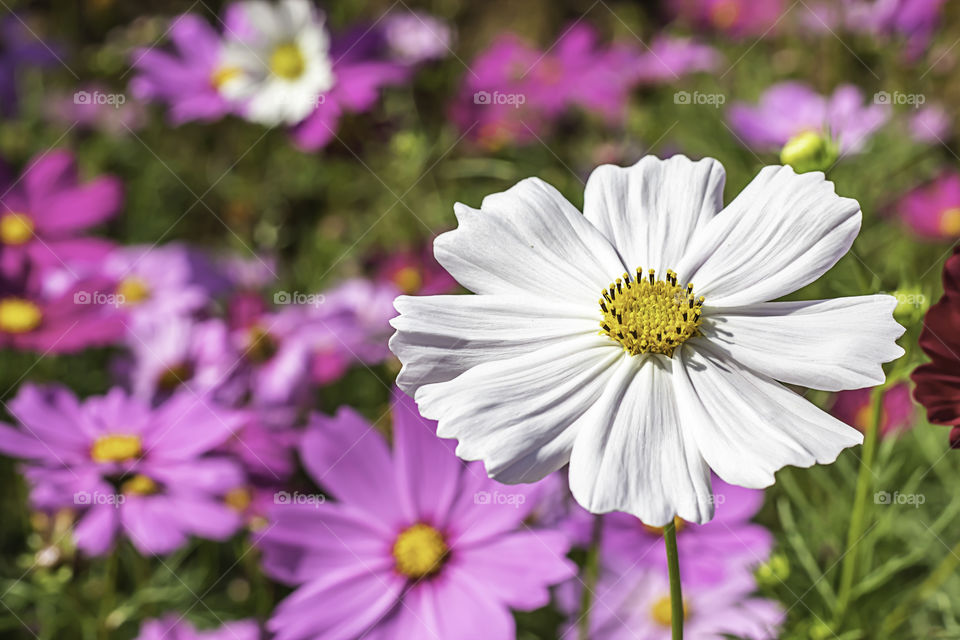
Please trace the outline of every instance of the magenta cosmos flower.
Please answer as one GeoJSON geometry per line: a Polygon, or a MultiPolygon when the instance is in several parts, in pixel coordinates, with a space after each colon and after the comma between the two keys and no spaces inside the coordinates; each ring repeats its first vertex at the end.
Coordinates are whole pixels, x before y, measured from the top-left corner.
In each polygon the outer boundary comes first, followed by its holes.
{"type": "MultiPolygon", "coordinates": [[[[216,121],[231,112],[234,106],[219,93],[218,87],[229,78],[232,71],[221,62],[222,43],[219,33],[202,17],[192,14],[184,14],[173,19],[168,32],[173,48],[169,52],[155,46],[132,51],[132,66],[138,73],[131,82],[131,92],[140,100],[165,103],[169,106],[168,119],[175,126],[191,120],[216,121]]],[[[227,29],[231,27],[227,13],[227,29]]]]}
{"type": "MultiPolygon", "coordinates": [[[[684,586],[691,581],[706,583],[716,583],[725,579],[734,571],[742,571],[744,567],[760,565],[767,560],[773,545],[773,536],[764,527],[750,522],[763,505],[764,495],[763,490],[754,490],[728,484],[717,478],[712,478],[716,507],[714,520],[701,526],[676,518],[677,540],[684,586]]],[[[667,565],[662,528],[648,526],[629,514],[616,512],[604,516],[602,539],[603,563],[612,567],[637,565],[654,569],[667,576],[667,565]]],[[[586,544],[589,540],[593,516],[578,507],[571,518],[571,529],[581,543],[586,544]]]]}
{"type": "Polygon", "coordinates": [[[702,29],[717,29],[735,37],[745,37],[749,36],[762,37],[774,32],[777,25],[788,10],[787,3],[782,0],[670,0],[669,7],[674,14],[702,29]]]}
{"type": "Polygon", "coordinates": [[[417,250],[397,251],[376,261],[377,280],[392,285],[399,293],[429,295],[450,293],[458,287],[457,282],[439,264],[433,256],[432,242],[417,250]]]}
{"type": "Polygon", "coordinates": [[[113,282],[102,279],[88,279],[80,280],[63,289],[47,290],[41,278],[33,277],[22,283],[0,283],[0,345],[16,349],[58,354],[75,352],[86,348],[111,344],[121,340],[125,330],[122,316],[113,297],[113,282]]]}
{"type": "Polygon", "coordinates": [[[860,89],[852,85],[839,86],[830,97],[822,96],[804,84],[790,81],[777,84],[767,89],[756,106],[739,103],[731,107],[729,117],[732,127],[745,144],[758,149],[777,151],[793,138],[807,132],[828,136],[837,141],[841,153],[855,153],[862,150],[872,135],[888,121],[891,111],[889,104],[864,104],[864,96],[860,89]]]}
{"type": "MultiPolygon", "coordinates": [[[[684,580],[683,590],[684,624],[684,637],[690,640],[725,640],[732,637],[748,640],[775,640],[785,616],[781,606],[774,601],[754,597],[755,581],[747,571],[731,572],[722,582],[710,583],[684,580]]],[[[668,577],[663,573],[637,567],[603,571],[598,583],[589,619],[591,640],[670,640],[672,615],[668,577]]],[[[578,612],[580,582],[566,584],[563,593],[564,608],[575,618],[578,612]]],[[[574,621],[566,637],[575,637],[574,621]]]]}
{"type": "Polygon", "coordinates": [[[224,442],[240,426],[241,414],[212,406],[190,393],[180,393],[154,409],[116,387],[103,396],[92,397],[81,403],[66,387],[25,385],[8,407],[20,426],[0,425],[0,452],[26,461],[24,472],[31,485],[31,500],[40,509],[74,508],[82,511],[74,532],[78,548],[92,555],[106,554],[121,531],[141,553],[167,553],[183,545],[190,535],[223,540],[241,525],[239,515],[224,502],[224,495],[245,483],[239,467],[226,458],[203,455],[224,442]]]}
{"type": "Polygon", "coordinates": [[[453,33],[450,25],[431,15],[415,11],[391,11],[383,20],[383,36],[392,55],[399,61],[410,64],[415,64],[444,57],[449,53],[453,38],[453,33]]]}
{"type": "Polygon", "coordinates": [[[554,45],[546,51],[536,50],[512,34],[502,35],[470,65],[472,71],[466,74],[460,93],[450,113],[460,128],[480,143],[493,148],[509,143],[528,143],[534,141],[546,127],[574,106],[596,113],[611,122],[620,122],[625,115],[630,90],[636,82],[636,66],[627,63],[637,56],[632,49],[618,46],[606,47],[598,45],[596,33],[591,27],[581,23],[566,29],[554,45]]]}
{"type": "Polygon", "coordinates": [[[111,176],[103,176],[84,184],[80,182],[72,153],[60,150],[35,156],[17,182],[2,185],[0,200],[0,268],[7,274],[21,275],[28,262],[37,267],[61,266],[77,261],[97,261],[108,253],[113,246],[105,240],[83,237],[81,233],[117,214],[123,202],[122,189],[119,180],[111,176]]]}
{"type": "Polygon", "coordinates": [[[960,172],[946,172],[928,184],[916,188],[902,197],[896,206],[897,213],[912,232],[921,237],[934,240],[952,240],[960,236],[960,172]]]}
{"type": "Polygon", "coordinates": [[[272,526],[263,534],[264,567],[269,575],[298,588],[277,607],[268,625],[276,640],[297,640],[322,637],[328,640],[422,638],[463,638],[467,629],[471,637],[511,640],[516,634],[510,609],[532,610],[549,603],[548,587],[572,576],[576,567],[564,557],[570,544],[561,532],[524,528],[523,521],[534,505],[527,497],[535,488],[506,487],[488,479],[480,465],[460,463],[449,444],[435,437],[435,424],[422,419],[411,401],[397,393],[393,407],[393,454],[377,431],[363,418],[346,407],[333,418],[315,417],[301,444],[301,457],[310,476],[339,501],[278,504],[271,513],[272,526]]]}
{"type": "MultiPolygon", "coordinates": [[[[880,425],[881,433],[885,436],[893,435],[911,427],[914,415],[914,406],[911,398],[909,385],[900,383],[885,391],[882,403],[882,413],[880,425]]],[[[831,409],[833,415],[861,431],[865,432],[872,421],[873,417],[870,388],[839,392],[831,409]]]]}
{"type": "Polygon", "coordinates": [[[183,620],[183,616],[169,614],[161,619],[144,621],[136,640],[258,640],[261,636],[257,623],[249,620],[230,622],[214,630],[198,631],[189,623],[183,620]]]}

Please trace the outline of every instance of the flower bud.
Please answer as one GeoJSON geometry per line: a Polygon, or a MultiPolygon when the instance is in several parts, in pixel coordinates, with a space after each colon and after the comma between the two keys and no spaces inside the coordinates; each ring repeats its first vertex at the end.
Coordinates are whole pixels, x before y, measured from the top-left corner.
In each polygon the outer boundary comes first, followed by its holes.
{"type": "Polygon", "coordinates": [[[805,131],[791,138],[784,146],[780,154],[781,163],[792,166],[799,173],[814,171],[826,171],[836,160],[838,156],[837,146],[829,137],[814,131],[805,131]]]}

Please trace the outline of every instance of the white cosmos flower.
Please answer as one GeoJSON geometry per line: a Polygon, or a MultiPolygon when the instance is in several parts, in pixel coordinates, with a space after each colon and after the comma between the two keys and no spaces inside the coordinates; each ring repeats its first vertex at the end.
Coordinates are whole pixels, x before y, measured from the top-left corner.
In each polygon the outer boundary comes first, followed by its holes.
{"type": "Polygon", "coordinates": [[[467,460],[483,460],[491,477],[506,483],[533,482],[568,463],[573,496],[590,512],[624,511],[660,527],[676,516],[700,524],[713,517],[710,470],[729,483],[758,489],[772,484],[778,468],[833,462],[842,449],[862,442],[862,434],[817,408],[783,383],[833,391],[876,385],[885,380],[881,364],[904,353],[894,342],[904,331],[893,319],[894,297],[875,295],[803,302],[769,302],[815,281],[847,252],[860,229],[861,213],[857,201],[837,196],[822,172],[797,174],[789,167],[768,166],[724,209],[722,199],[725,172],[717,161],[646,157],[632,167],[601,166],[588,178],[583,215],[548,184],[533,178],[483,200],[480,211],[457,203],[458,228],[436,238],[436,259],[472,294],[398,298],[391,348],[404,364],[397,384],[415,398],[424,416],[439,421],[438,435],[458,439],[457,454],[467,460]]]}
{"type": "Polygon", "coordinates": [[[250,0],[239,4],[248,33],[229,39],[225,42],[217,78],[218,89],[228,100],[245,102],[244,113],[248,119],[270,126],[283,123],[295,125],[311,113],[335,82],[329,52],[329,39],[321,17],[308,0],[281,0],[276,6],[262,0],[250,0]]]}

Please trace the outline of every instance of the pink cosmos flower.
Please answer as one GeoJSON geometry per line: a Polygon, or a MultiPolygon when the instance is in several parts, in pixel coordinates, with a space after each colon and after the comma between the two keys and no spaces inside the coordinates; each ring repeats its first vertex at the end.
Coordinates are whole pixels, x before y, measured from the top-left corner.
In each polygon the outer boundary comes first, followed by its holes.
{"type": "Polygon", "coordinates": [[[241,414],[211,405],[184,391],[154,408],[116,387],[103,396],[91,397],[81,403],[66,387],[38,387],[28,383],[8,406],[20,427],[0,424],[0,452],[24,460],[24,473],[31,485],[31,501],[40,509],[72,508],[82,510],[74,534],[77,546],[91,556],[107,553],[121,531],[142,554],[165,554],[184,545],[190,535],[222,540],[234,533],[241,524],[240,516],[223,501],[225,493],[245,483],[241,469],[228,458],[204,455],[224,442],[241,423],[241,414]]]}
{"type": "Polygon", "coordinates": [[[842,153],[855,153],[862,150],[871,136],[887,122],[891,113],[890,105],[881,103],[865,105],[862,90],[852,85],[842,85],[829,97],[822,96],[804,84],[790,81],[773,85],[767,89],[756,106],[739,103],[732,106],[729,113],[730,124],[747,145],[764,150],[778,150],[792,138],[806,132],[829,135],[838,142],[842,153]]]}
{"type": "Polygon", "coordinates": [[[453,292],[457,287],[456,281],[439,264],[433,256],[432,241],[419,250],[398,251],[376,261],[377,280],[393,285],[399,294],[408,294],[433,295],[453,292]]]}
{"type": "MultiPolygon", "coordinates": [[[[693,640],[722,640],[733,637],[749,640],[775,640],[779,637],[778,630],[786,616],[781,606],[774,601],[755,597],[756,583],[748,571],[732,571],[722,582],[710,583],[684,580],[683,597],[685,618],[684,637],[693,640]]],[[[591,640],[671,640],[671,609],[668,577],[661,572],[628,565],[616,570],[608,569],[600,575],[589,620],[591,640]]],[[[571,582],[562,592],[565,609],[576,619],[580,582],[571,582]]],[[[565,637],[574,637],[576,633],[572,622],[565,637]]]]}
{"type": "MultiPolygon", "coordinates": [[[[914,413],[914,407],[910,393],[909,385],[902,383],[889,389],[884,394],[880,427],[882,435],[889,436],[910,428],[914,413]]],[[[839,392],[830,411],[834,416],[861,431],[865,431],[872,420],[871,392],[869,388],[839,392]]]]}
{"type": "Polygon", "coordinates": [[[421,418],[413,402],[397,393],[393,407],[393,453],[368,421],[346,407],[333,418],[314,417],[301,445],[301,457],[310,476],[338,501],[278,504],[270,514],[272,525],[261,537],[265,571],[274,578],[297,587],[293,594],[279,604],[267,626],[277,640],[303,640],[322,636],[330,640],[464,637],[464,629],[469,629],[471,637],[513,640],[516,626],[509,609],[532,610],[549,603],[549,586],[572,576],[575,568],[565,557],[570,543],[559,531],[526,529],[522,523],[534,505],[527,498],[536,487],[507,487],[488,479],[480,464],[463,464],[454,455],[451,444],[435,437],[435,424],[421,418]]]}
{"type": "Polygon", "coordinates": [[[960,172],[946,172],[928,184],[916,188],[902,197],[895,207],[897,213],[911,231],[923,238],[938,240],[952,240],[960,235],[960,172]]]}
{"type": "Polygon", "coordinates": [[[244,391],[236,371],[243,357],[231,344],[228,329],[224,322],[216,318],[198,321],[185,317],[173,317],[162,321],[141,324],[134,329],[128,328],[127,343],[129,347],[129,359],[119,362],[118,369],[135,396],[149,402],[165,399],[181,388],[188,388],[194,393],[211,395],[221,402],[231,403],[239,399],[244,391]]]}
{"type": "MultiPolygon", "coordinates": [[[[754,490],[728,484],[717,478],[713,478],[716,507],[714,519],[703,526],[676,519],[678,546],[684,585],[691,581],[703,583],[716,583],[728,578],[731,571],[741,571],[744,567],[758,565],[768,560],[773,544],[773,537],[767,529],[750,521],[763,506],[764,494],[762,490],[754,490]]],[[[667,576],[667,567],[662,528],[647,526],[631,515],[617,512],[604,516],[602,540],[602,562],[611,567],[636,565],[651,568],[667,576]]],[[[577,506],[568,525],[578,541],[585,546],[589,541],[593,516],[577,506]]]]}
{"type": "Polygon", "coordinates": [[[407,64],[415,64],[444,57],[449,53],[453,37],[451,26],[432,15],[414,11],[396,11],[388,14],[383,20],[383,36],[391,53],[400,61],[407,64]]]}
{"type": "Polygon", "coordinates": [[[762,37],[774,33],[777,26],[789,8],[784,0],[672,0],[668,3],[672,12],[699,27],[705,29],[717,29],[737,38],[750,37],[762,37]]]}
{"type": "Polygon", "coordinates": [[[683,76],[691,73],[713,71],[718,67],[722,59],[721,55],[715,48],[696,42],[689,38],[677,38],[666,35],[657,35],[650,44],[649,48],[637,54],[634,61],[629,62],[635,69],[637,80],[644,84],[671,83],[683,76]]]}
{"type": "MultiPolygon", "coordinates": [[[[218,85],[230,76],[230,70],[221,64],[221,39],[219,33],[202,17],[189,13],[176,17],[172,22],[168,32],[172,45],[172,52],[155,47],[135,50],[131,55],[133,67],[138,73],[131,82],[131,92],[140,100],[165,103],[169,106],[168,119],[175,126],[194,119],[209,122],[218,120],[235,109],[219,92],[218,85]]],[[[228,30],[230,27],[230,13],[226,16],[228,30]]]]}
{"type": "Polygon", "coordinates": [[[169,614],[160,619],[144,621],[136,640],[258,640],[261,636],[258,624],[253,621],[239,621],[226,623],[218,629],[206,631],[198,631],[181,616],[174,614],[169,614]]]}
{"type": "Polygon", "coordinates": [[[952,124],[951,118],[941,105],[935,104],[919,108],[916,112],[911,114],[909,122],[909,133],[915,141],[932,144],[941,143],[950,136],[952,124]]]}
{"type": "Polygon", "coordinates": [[[0,282],[0,345],[16,349],[58,354],[75,352],[89,347],[109,345],[120,340],[125,330],[122,316],[112,297],[114,282],[102,279],[83,279],[64,289],[57,291],[46,290],[42,278],[32,277],[18,283],[0,282]]]}
{"type": "Polygon", "coordinates": [[[630,90],[635,82],[635,67],[627,62],[636,55],[631,47],[602,47],[597,41],[596,32],[586,24],[580,23],[567,29],[549,50],[542,52],[528,45],[513,34],[502,35],[470,65],[472,72],[466,75],[459,95],[450,114],[462,131],[469,131],[472,138],[490,148],[509,142],[522,144],[535,141],[544,128],[574,106],[596,113],[611,122],[623,121],[630,90]]]}
{"type": "Polygon", "coordinates": [[[67,151],[57,150],[34,157],[16,182],[0,185],[0,268],[6,275],[22,275],[28,264],[39,268],[60,267],[73,261],[97,261],[113,248],[108,241],[80,235],[90,228],[115,216],[122,205],[123,198],[120,180],[111,176],[104,176],[82,184],[72,154],[67,151]]]}

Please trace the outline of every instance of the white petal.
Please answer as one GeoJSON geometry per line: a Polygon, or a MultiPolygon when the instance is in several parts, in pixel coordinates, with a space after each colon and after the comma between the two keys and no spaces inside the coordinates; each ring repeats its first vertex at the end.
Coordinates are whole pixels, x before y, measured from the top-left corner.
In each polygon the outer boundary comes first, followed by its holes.
{"type": "Polygon", "coordinates": [[[862,388],[881,384],[885,378],[881,364],[899,358],[905,351],[894,342],[905,330],[892,318],[897,299],[885,294],[814,301],[764,303],[727,309],[706,319],[700,329],[714,348],[726,358],[779,381],[829,391],[862,388]]]}
{"type": "Polygon", "coordinates": [[[522,181],[507,191],[485,197],[479,211],[458,203],[454,208],[459,224],[457,229],[441,235],[435,241],[435,257],[464,287],[479,294],[532,295],[587,303],[599,300],[602,290],[626,271],[608,240],[553,187],[538,179],[530,178],[522,181]]]}
{"type": "Polygon", "coordinates": [[[445,295],[420,297],[400,296],[394,303],[400,315],[390,322],[397,331],[390,341],[390,348],[404,365],[396,382],[402,390],[411,395],[421,386],[451,380],[471,368],[485,362],[508,359],[562,342],[578,335],[598,335],[601,316],[598,306],[581,306],[514,296],[492,295],[445,295]]]}
{"type": "Polygon", "coordinates": [[[593,171],[586,185],[584,207],[584,214],[613,244],[632,273],[637,267],[654,268],[659,272],[676,268],[696,230],[723,208],[724,169],[718,161],[708,158],[695,162],[684,156],[678,155],[665,160],[647,155],[630,168],[604,164],[593,171]]]}
{"type": "Polygon", "coordinates": [[[681,423],[671,379],[670,362],[665,359],[627,357],[621,363],[600,401],[578,421],[579,433],[575,441],[570,462],[569,479],[573,495],[582,506],[593,513],[619,511],[628,512],[650,526],[662,526],[677,516],[692,522],[705,523],[713,517],[713,506],[709,470],[689,434],[689,426],[681,423]]]}
{"type": "Polygon", "coordinates": [[[472,368],[451,381],[423,386],[416,393],[415,398],[424,417],[439,421],[437,434],[441,437],[459,439],[456,454],[464,460],[482,460],[490,477],[506,483],[534,482],[567,463],[575,432],[570,426],[599,398],[612,374],[614,362],[627,357],[620,347],[605,337],[593,335],[575,338],[512,359],[490,362],[472,368]]]}
{"type": "Polygon", "coordinates": [[[826,181],[820,172],[796,174],[791,167],[768,166],[719,214],[699,230],[680,264],[675,269],[683,279],[695,284],[697,294],[705,296],[707,306],[737,306],[773,300],[813,282],[835,264],[850,248],[860,228],[861,214],[857,200],[836,196],[832,182],[826,181]]]}
{"type": "Polygon", "coordinates": [[[679,410],[683,424],[691,429],[701,454],[712,469],[726,482],[750,488],[761,488],[774,484],[774,472],[787,465],[802,467],[834,461],[843,449],[861,443],[863,438],[861,433],[838,420],[774,380],[741,368],[710,351],[709,347],[684,345],[681,350],[679,366],[675,367],[675,380],[679,410]]]}

